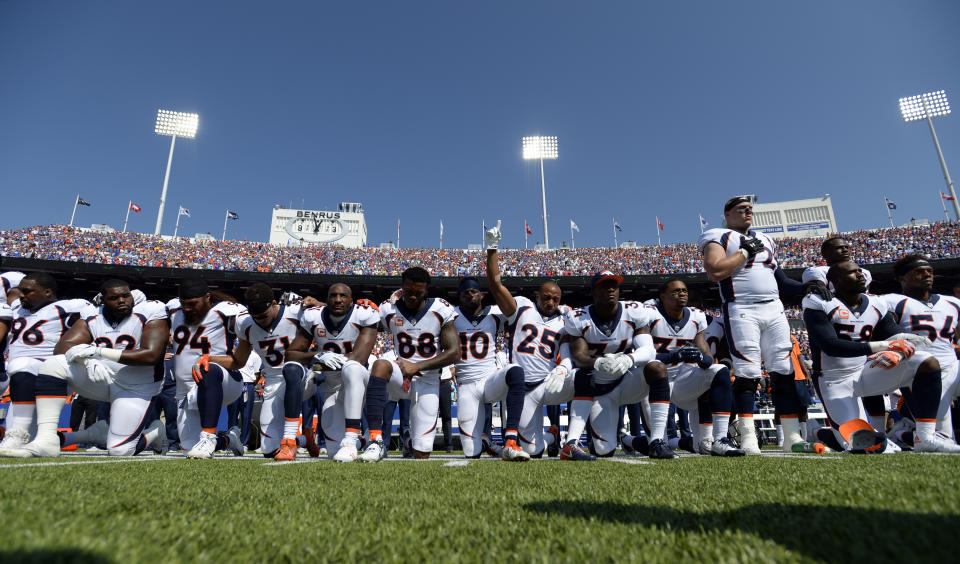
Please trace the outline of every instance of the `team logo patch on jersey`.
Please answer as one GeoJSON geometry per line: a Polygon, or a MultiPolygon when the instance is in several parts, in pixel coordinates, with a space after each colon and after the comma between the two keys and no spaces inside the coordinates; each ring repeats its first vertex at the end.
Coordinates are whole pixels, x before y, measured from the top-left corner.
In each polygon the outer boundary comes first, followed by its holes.
{"type": "Polygon", "coordinates": [[[394,324],[394,325],[398,327],[402,327],[404,323],[402,319],[398,317],[398,318],[395,319],[394,324]]]}
{"type": "Polygon", "coordinates": [[[841,319],[849,319],[850,315],[849,311],[845,309],[842,309],[838,311],[838,317],[841,319]]]}
{"type": "Polygon", "coordinates": [[[326,337],[326,333],[325,329],[321,328],[318,328],[316,332],[317,337],[322,338],[326,337]]]}

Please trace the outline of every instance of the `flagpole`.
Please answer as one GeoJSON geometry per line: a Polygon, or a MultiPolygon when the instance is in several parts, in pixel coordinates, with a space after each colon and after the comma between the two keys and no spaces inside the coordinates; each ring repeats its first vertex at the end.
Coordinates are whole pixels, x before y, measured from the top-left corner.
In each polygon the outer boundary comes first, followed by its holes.
{"type": "Polygon", "coordinates": [[[74,206],[70,221],[69,226],[72,227],[74,222],[76,210],[79,202],[79,193],[76,197],[74,206]]]}
{"type": "Polygon", "coordinates": [[[657,232],[658,246],[661,246],[661,241],[660,224],[658,216],[656,216],[656,218],[657,226],[656,224],[657,232]]]}
{"type": "Polygon", "coordinates": [[[529,249],[528,248],[528,229],[527,227],[528,225],[525,219],[524,234],[524,240],[525,250],[529,249]]]}
{"type": "Polygon", "coordinates": [[[178,209],[177,219],[175,225],[175,230],[172,237],[176,238],[177,236],[180,218],[182,215],[182,208],[178,209]]]}
{"type": "Polygon", "coordinates": [[[575,243],[574,232],[573,228],[573,224],[571,223],[570,229],[571,237],[571,245],[572,249],[576,250],[575,243]]]}
{"type": "Polygon", "coordinates": [[[223,228],[223,232],[222,236],[221,241],[225,241],[225,236],[227,228],[227,225],[229,217],[229,210],[227,210],[225,214],[225,219],[223,228]]]}
{"type": "Polygon", "coordinates": [[[940,195],[940,199],[943,209],[946,221],[948,222],[950,221],[946,206],[945,205],[945,199],[943,196],[942,192],[938,192],[940,195]]]}
{"type": "Polygon", "coordinates": [[[618,248],[616,224],[615,218],[612,218],[613,222],[613,226],[614,244],[614,249],[618,248]]]}
{"type": "Polygon", "coordinates": [[[397,231],[397,247],[399,250],[400,246],[400,218],[398,218],[397,231]]]}
{"type": "Polygon", "coordinates": [[[444,249],[443,248],[443,224],[441,219],[440,226],[440,250],[444,249]]]}
{"type": "Polygon", "coordinates": [[[123,228],[122,232],[124,233],[126,232],[129,216],[129,214],[131,210],[132,205],[132,201],[129,201],[123,226],[123,228]]]}
{"type": "Polygon", "coordinates": [[[889,201],[885,195],[884,196],[885,208],[886,208],[891,227],[895,227],[894,225],[894,221],[892,217],[891,209],[889,205],[889,201]]]}
{"type": "Polygon", "coordinates": [[[485,225],[485,220],[482,220],[482,232],[481,243],[480,248],[481,246],[481,251],[485,250],[485,234],[486,230],[485,225]]]}
{"type": "Polygon", "coordinates": [[[705,233],[704,232],[704,221],[701,214],[700,216],[699,214],[699,221],[701,234],[705,233]]]}

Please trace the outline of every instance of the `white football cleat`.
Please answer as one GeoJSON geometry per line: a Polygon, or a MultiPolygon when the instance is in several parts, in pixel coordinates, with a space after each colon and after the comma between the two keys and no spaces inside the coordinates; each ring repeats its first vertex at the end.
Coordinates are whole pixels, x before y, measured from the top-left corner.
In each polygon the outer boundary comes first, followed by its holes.
{"type": "Polygon", "coordinates": [[[707,437],[700,441],[697,448],[698,454],[703,455],[711,455],[712,451],[712,447],[714,443],[713,437],[707,437]]]}
{"type": "Polygon", "coordinates": [[[894,454],[902,452],[901,447],[896,443],[888,438],[887,437],[885,449],[883,450],[882,454],[894,454]]]}
{"type": "Polygon", "coordinates": [[[913,448],[914,452],[932,452],[956,454],[960,452],[960,446],[955,441],[944,436],[939,433],[934,433],[930,439],[925,441],[919,440],[919,437],[915,438],[915,442],[913,448]]]}
{"type": "Polygon", "coordinates": [[[356,441],[353,441],[354,445],[342,445],[332,459],[336,462],[352,462],[358,459],[358,451],[356,447],[356,441]]]}
{"type": "Polygon", "coordinates": [[[0,457],[12,457],[12,451],[19,449],[26,445],[30,440],[30,433],[24,429],[15,428],[6,431],[6,434],[0,444],[0,457]]]}
{"type": "Polygon", "coordinates": [[[33,441],[24,445],[17,449],[11,449],[6,456],[20,458],[43,457],[58,457],[61,451],[59,437],[55,436],[52,439],[48,437],[44,438],[39,437],[33,441]]]}
{"type": "Polygon", "coordinates": [[[515,440],[509,439],[511,440],[507,440],[501,451],[502,460],[521,462],[530,460],[530,455],[519,446],[515,440]]]}
{"type": "Polygon", "coordinates": [[[377,440],[370,442],[359,456],[357,460],[361,462],[378,462],[386,457],[386,450],[382,439],[377,439],[377,440]]]}
{"type": "Polygon", "coordinates": [[[740,449],[747,455],[760,455],[761,451],[759,447],[753,420],[753,418],[738,418],[736,425],[739,436],[740,449]]]}
{"type": "Polygon", "coordinates": [[[241,432],[239,426],[234,426],[229,429],[226,434],[228,441],[228,447],[235,456],[243,457],[247,449],[240,439],[241,432]]]}
{"type": "Polygon", "coordinates": [[[724,437],[718,440],[712,441],[710,454],[714,456],[729,457],[735,457],[744,456],[745,452],[741,449],[738,449],[729,438],[724,437]]]}
{"type": "Polygon", "coordinates": [[[186,453],[186,458],[199,459],[212,459],[216,450],[217,436],[214,434],[206,432],[201,432],[200,440],[196,444],[190,451],[186,453]]]}

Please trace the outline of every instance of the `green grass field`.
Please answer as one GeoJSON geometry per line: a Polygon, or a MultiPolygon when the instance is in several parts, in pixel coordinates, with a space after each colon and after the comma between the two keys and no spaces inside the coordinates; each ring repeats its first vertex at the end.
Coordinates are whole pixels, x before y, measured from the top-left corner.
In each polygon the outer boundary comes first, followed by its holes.
{"type": "Polygon", "coordinates": [[[337,464],[324,460],[281,464],[252,456],[198,461],[169,457],[144,456],[120,461],[102,456],[68,456],[40,461],[0,459],[0,510],[5,530],[0,562],[69,560],[76,561],[489,561],[596,562],[619,561],[877,561],[902,557],[922,561],[954,561],[953,536],[960,527],[960,457],[905,454],[887,456],[763,456],[737,460],[687,456],[671,462],[619,457],[586,464],[545,460],[519,464],[447,457],[424,462],[391,458],[377,465],[337,464]]]}

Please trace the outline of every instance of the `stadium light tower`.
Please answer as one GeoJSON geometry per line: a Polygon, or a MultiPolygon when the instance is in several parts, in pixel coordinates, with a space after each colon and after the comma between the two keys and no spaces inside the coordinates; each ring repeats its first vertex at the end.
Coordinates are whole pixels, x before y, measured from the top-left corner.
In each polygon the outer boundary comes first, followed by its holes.
{"type": "Polygon", "coordinates": [[[547,214],[545,194],[545,186],[543,160],[554,160],[558,158],[558,141],[556,136],[530,136],[522,138],[523,160],[539,160],[540,164],[542,197],[542,211],[544,234],[544,243],[545,249],[549,249],[549,242],[547,222],[547,214]]]}
{"type": "Polygon", "coordinates": [[[176,137],[181,137],[191,139],[195,138],[198,125],[198,114],[178,112],[158,109],[155,128],[155,133],[164,136],[171,136],[171,145],[163,185],[154,236],[160,234],[170,171],[176,137]]]}
{"type": "Polygon", "coordinates": [[[952,197],[952,204],[956,219],[960,219],[960,203],[957,198],[953,183],[950,177],[938,139],[931,118],[946,116],[951,112],[946,93],[942,90],[899,99],[900,110],[905,122],[909,123],[926,119],[930,129],[950,196],[952,197]]]}

